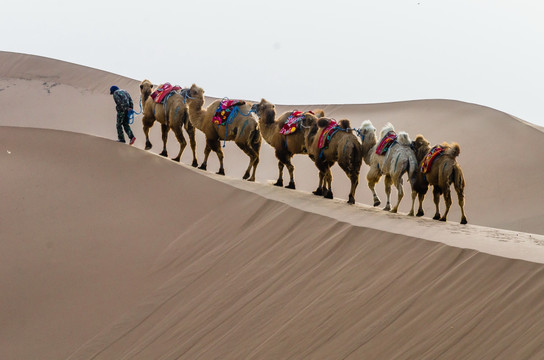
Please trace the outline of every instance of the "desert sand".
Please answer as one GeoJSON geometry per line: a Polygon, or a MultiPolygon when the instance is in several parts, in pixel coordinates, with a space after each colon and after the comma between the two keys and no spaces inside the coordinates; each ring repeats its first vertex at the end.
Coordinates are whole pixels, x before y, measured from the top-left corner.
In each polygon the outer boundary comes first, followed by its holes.
{"type": "MultiPolygon", "coordinates": [[[[153,149],[146,151],[139,117],[132,126],[138,141],[132,146],[116,143],[114,103],[107,89],[114,84],[129,91],[137,104],[139,79],[130,79],[91,68],[37,56],[0,52],[0,334],[0,358],[7,359],[544,359],[544,282],[541,277],[544,271],[543,172],[542,128],[488,107],[451,100],[425,100],[363,105],[279,105],[278,112],[322,107],[328,116],[350,119],[353,127],[370,118],[378,130],[388,121],[413,136],[421,133],[433,143],[457,141],[461,147],[459,162],[465,174],[467,225],[460,225],[456,194],[447,223],[433,221],[434,207],[430,193],[426,198],[424,218],[407,217],[411,199],[405,196],[398,215],[370,206],[372,199],[364,177],[369,167],[363,164],[355,205],[347,206],[348,180],[335,166],[333,188],[336,199],[328,200],[310,194],[317,184],[317,171],[307,156],[294,156],[296,191],[271,186],[278,172],[272,148],[263,142],[256,183],[241,180],[248,158],[230,142],[224,148],[226,176],[214,175],[219,163],[212,153],[206,172],[190,167],[191,153],[187,147],[179,164],[156,154],[161,151],[160,127],[151,128],[153,149]]],[[[177,154],[177,143],[170,134],[169,155],[177,154]]],[[[198,158],[202,161],[203,135],[198,132],[198,158]]],[[[376,187],[383,201],[383,180],[376,187]]]]}

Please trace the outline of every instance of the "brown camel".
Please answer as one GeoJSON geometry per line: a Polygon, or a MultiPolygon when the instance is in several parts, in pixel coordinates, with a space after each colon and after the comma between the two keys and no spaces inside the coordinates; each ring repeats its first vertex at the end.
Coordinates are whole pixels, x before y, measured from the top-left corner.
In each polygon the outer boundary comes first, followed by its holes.
{"type": "Polygon", "coordinates": [[[196,150],[195,129],[188,119],[188,109],[185,103],[184,97],[177,93],[169,97],[166,102],[166,110],[163,104],[157,103],[150,96],[153,90],[153,85],[149,80],[145,80],[140,84],[143,117],[142,120],[144,133],[146,137],[146,144],[145,149],[148,150],[153,147],[149,139],[149,130],[153,125],[155,121],[159,122],[161,126],[163,145],[163,149],[160,155],[167,157],[168,155],[166,147],[169,129],[173,131],[180,145],[180,149],[178,155],[171,160],[179,162],[184,149],[187,144],[183,134],[182,129],[184,126],[189,136],[190,144],[193,154],[192,167],[198,166],[196,155],[196,150]]]}
{"type": "Polygon", "coordinates": [[[287,135],[282,134],[280,131],[290,116],[293,112],[289,111],[284,113],[275,119],[276,112],[275,105],[263,99],[258,103],[254,104],[253,108],[259,119],[259,127],[263,137],[268,144],[274,148],[276,157],[278,161],[279,176],[274,186],[283,186],[283,170],[285,166],[289,172],[290,180],[286,188],[295,189],[294,174],[294,167],[291,161],[294,154],[307,154],[302,127],[307,127],[316,122],[318,118],[324,116],[323,110],[318,109],[300,114],[300,117],[296,124],[295,131],[287,135]]]}
{"type": "Polygon", "coordinates": [[[354,196],[358,183],[360,170],[362,163],[362,150],[361,145],[351,130],[349,120],[345,119],[339,121],[338,125],[329,132],[330,143],[321,149],[319,145],[321,135],[330,128],[332,119],[323,117],[313,124],[308,128],[304,128],[306,148],[310,157],[314,162],[319,171],[319,183],[317,188],[314,192],[315,195],[323,195],[327,198],[333,198],[332,187],[332,174],[330,168],[336,161],[351,181],[351,186],[347,204],[354,204],[355,200],[354,196]]]}
{"type": "Polygon", "coordinates": [[[259,153],[261,145],[261,136],[258,124],[254,116],[251,112],[252,104],[247,103],[239,105],[238,112],[232,121],[228,126],[213,124],[213,118],[222,100],[217,100],[211,103],[207,108],[203,109],[204,101],[204,90],[194,84],[188,91],[188,97],[187,101],[189,110],[189,118],[191,122],[195,127],[203,132],[206,138],[206,146],[204,152],[205,158],[199,169],[206,170],[207,166],[208,157],[212,149],[217,155],[220,163],[220,167],[217,174],[225,175],[223,163],[224,156],[221,147],[220,141],[234,141],[238,147],[248,155],[250,159],[248,167],[243,177],[249,181],[255,181],[255,174],[257,166],[259,162],[259,153]]]}
{"type": "MultiPolygon", "coordinates": [[[[358,133],[362,141],[363,155],[366,164],[370,166],[367,176],[368,185],[373,194],[374,206],[378,206],[381,202],[375,191],[375,185],[380,179],[383,174],[387,199],[386,205],[384,209],[396,213],[404,195],[403,182],[403,175],[407,173],[412,189],[412,198],[415,199],[416,194],[413,188],[416,180],[417,161],[414,153],[411,147],[412,143],[408,134],[402,131],[398,133],[396,139],[387,151],[382,155],[377,154],[378,142],[375,129],[370,120],[365,120],[359,129],[358,133]],[[398,196],[396,205],[392,208],[390,202],[392,184],[396,187],[398,196]]],[[[388,122],[381,130],[379,139],[382,140],[387,134],[395,132],[393,125],[388,122]]]]}
{"type": "MultiPolygon", "coordinates": [[[[422,169],[426,156],[431,151],[431,147],[429,143],[422,135],[418,135],[413,142],[414,151],[419,164],[417,173],[417,177],[415,190],[417,191],[419,199],[419,207],[417,216],[421,216],[424,214],[422,204],[429,185],[433,185],[433,198],[436,209],[433,219],[442,221],[446,221],[447,216],[452,203],[450,188],[451,184],[453,184],[458,196],[458,201],[462,214],[460,224],[467,224],[467,219],[464,212],[464,192],[465,182],[462,170],[456,159],[460,153],[460,146],[456,143],[449,144],[445,142],[440,145],[442,152],[435,158],[427,172],[425,174],[422,169]],[[444,195],[446,209],[443,215],[440,215],[439,206],[440,195],[444,195]]],[[[414,205],[412,203],[412,215],[414,205]]]]}

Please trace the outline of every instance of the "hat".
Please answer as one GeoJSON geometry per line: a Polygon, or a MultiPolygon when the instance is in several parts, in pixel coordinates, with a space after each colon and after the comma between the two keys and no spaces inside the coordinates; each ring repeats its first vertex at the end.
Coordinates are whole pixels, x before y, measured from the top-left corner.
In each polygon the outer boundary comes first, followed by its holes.
{"type": "Polygon", "coordinates": [[[119,90],[119,87],[118,87],[114,85],[110,87],[110,95],[114,93],[115,91],[119,90]]]}

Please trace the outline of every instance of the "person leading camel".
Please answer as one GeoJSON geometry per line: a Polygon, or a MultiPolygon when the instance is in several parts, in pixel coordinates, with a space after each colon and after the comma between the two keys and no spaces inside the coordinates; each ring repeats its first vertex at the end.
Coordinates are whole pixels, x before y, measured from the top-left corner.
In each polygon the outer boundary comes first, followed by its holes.
{"type": "Polygon", "coordinates": [[[130,127],[129,122],[129,112],[133,110],[133,102],[131,97],[129,93],[125,90],[121,89],[115,85],[110,87],[110,95],[112,95],[114,100],[116,104],[117,118],[116,122],[116,126],[118,137],[118,142],[125,143],[125,138],[124,131],[129,138],[130,145],[133,145],[136,139],[130,127]]]}
{"type": "Polygon", "coordinates": [[[324,195],[325,198],[333,198],[332,187],[332,174],[330,168],[337,162],[344,171],[350,180],[351,184],[350,192],[348,198],[348,204],[355,204],[355,193],[359,179],[359,174],[362,163],[362,150],[361,145],[351,130],[349,120],[345,119],[337,122],[330,118],[322,117],[309,128],[304,128],[305,142],[310,157],[314,162],[319,171],[319,183],[314,195],[324,195]]]}
{"type": "Polygon", "coordinates": [[[217,174],[225,175],[223,160],[224,156],[221,147],[221,141],[234,141],[237,146],[249,157],[249,164],[243,178],[249,181],[255,181],[255,174],[257,166],[259,162],[259,153],[261,145],[261,136],[258,124],[251,110],[253,105],[244,101],[223,99],[212,102],[207,108],[203,108],[204,102],[204,90],[194,84],[188,89],[187,96],[187,100],[189,112],[189,118],[192,124],[198,129],[203,132],[206,138],[206,146],[204,152],[204,160],[199,168],[203,170],[207,170],[207,163],[209,155],[212,150],[217,154],[220,163],[220,167],[217,174]]]}
{"type": "Polygon", "coordinates": [[[284,113],[275,120],[276,112],[275,105],[262,98],[260,102],[253,105],[253,109],[259,118],[259,126],[262,136],[267,143],[274,148],[276,157],[278,160],[278,166],[279,174],[275,186],[283,186],[283,170],[286,166],[290,177],[289,184],[285,186],[286,188],[295,189],[294,174],[294,166],[291,162],[292,157],[296,154],[307,154],[302,127],[307,127],[316,122],[318,118],[323,117],[325,113],[320,108],[309,112],[293,111],[289,111],[284,113]]]}
{"type": "MultiPolygon", "coordinates": [[[[458,201],[461,211],[461,224],[467,224],[467,219],[464,212],[464,194],[465,182],[462,170],[456,159],[460,153],[460,146],[456,143],[449,144],[445,142],[441,144],[431,148],[430,144],[422,135],[418,135],[413,142],[413,146],[419,166],[418,168],[417,187],[419,198],[419,208],[417,216],[423,216],[422,203],[429,185],[433,186],[433,200],[435,205],[436,211],[433,219],[442,221],[446,221],[452,203],[450,187],[453,184],[458,197],[458,201]],[[440,216],[439,205],[440,195],[443,195],[446,207],[444,214],[440,216]]],[[[412,203],[412,214],[414,205],[412,203]]]]}
{"type": "Polygon", "coordinates": [[[168,156],[166,146],[170,129],[173,131],[180,146],[178,154],[173,160],[179,162],[184,149],[187,144],[182,130],[184,127],[188,135],[193,156],[192,165],[194,167],[198,166],[196,154],[196,148],[195,129],[188,119],[188,111],[185,99],[180,93],[173,93],[160,103],[155,102],[151,95],[153,91],[153,84],[148,80],[144,80],[140,85],[143,117],[142,119],[143,129],[146,139],[145,149],[148,150],[153,147],[149,139],[149,130],[157,120],[161,125],[161,129],[163,145],[163,149],[160,156],[168,156]]]}

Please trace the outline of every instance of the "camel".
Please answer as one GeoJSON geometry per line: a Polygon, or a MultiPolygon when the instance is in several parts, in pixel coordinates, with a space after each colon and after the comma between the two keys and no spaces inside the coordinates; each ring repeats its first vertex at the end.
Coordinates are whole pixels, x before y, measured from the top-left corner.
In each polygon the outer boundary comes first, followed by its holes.
{"type": "MultiPolygon", "coordinates": [[[[450,187],[453,184],[458,197],[458,201],[461,211],[461,224],[467,224],[467,219],[464,212],[464,192],[465,182],[462,170],[456,159],[460,153],[460,145],[454,142],[451,144],[444,142],[440,145],[442,152],[435,158],[427,172],[423,173],[422,169],[427,155],[431,150],[430,144],[422,135],[418,135],[413,142],[413,146],[419,166],[418,165],[417,187],[415,188],[419,197],[419,207],[417,216],[421,216],[424,214],[422,204],[429,185],[433,186],[433,199],[436,209],[434,220],[446,221],[448,213],[452,203],[450,187]],[[444,196],[446,210],[441,217],[439,207],[440,195],[444,196]]],[[[412,203],[412,214],[414,205],[412,203]]]]}
{"type": "MultiPolygon", "coordinates": [[[[375,185],[384,174],[384,180],[387,199],[384,210],[396,213],[404,195],[403,184],[403,175],[407,173],[412,189],[412,198],[414,201],[416,194],[413,187],[415,182],[417,166],[417,159],[411,147],[412,143],[407,132],[399,132],[396,139],[384,155],[378,155],[376,151],[379,145],[375,127],[372,124],[370,120],[365,120],[360,127],[358,132],[362,141],[363,157],[366,164],[370,166],[367,176],[368,185],[373,194],[374,206],[378,206],[381,202],[375,191],[375,185]],[[396,187],[398,196],[396,205],[392,209],[390,204],[391,186],[392,184],[396,187]]],[[[389,133],[394,131],[393,125],[387,123],[380,132],[380,140],[389,133]]]]}
{"type": "Polygon", "coordinates": [[[154,85],[148,80],[144,80],[140,85],[141,97],[143,108],[142,107],[143,116],[142,120],[144,133],[146,137],[146,144],[145,149],[148,150],[152,148],[152,144],[149,139],[149,130],[153,125],[155,121],[159,122],[161,126],[163,145],[163,149],[160,156],[168,156],[166,147],[169,129],[173,131],[179,143],[180,147],[178,155],[171,160],[179,162],[184,149],[187,144],[181,128],[184,127],[189,136],[190,144],[193,154],[192,167],[198,166],[196,155],[196,150],[195,129],[188,119],[188,110],[184,98],[180,94],[176,93],[169,97],[166,102],[166,110],[163,104],[155,103],[151,96],[154,85]]]}
{"type": "Polygon", "coordinates": [[[330,170],[331,166],[337,162],[347,175],[351,182],[351,186],[347,204],[355,204],[355,193],[359,179],[359,174],[362,162],[362,150],[359,142],[350,127],[350,121],[346,119],[340,120],[331,137],[328,146],[320,148],[319,144],[321,135],[327,130],[331,124],[332,119],[324,117],[319,119],[308,128],[304,127],[305,142],[308,154],[315,164],[319,171],[319,183],[317,188],[313,193],[316,195],[324,195],[325,198],[333,198],[332,187],[332,174],[330,170]]]}
{"type": "Polygon", "coordinates": [[[318,109],[300,114],[301,118],[297,123],[295,132],[285,135],[279,132],[293,112],[289,111],[284,113],[275,120],[276,112],[274,104],[262,99],[260,103],[253,104],[253,108],[259,119],[259,127],[261,130],[262,136],[267,143],[274,148],[276,157],[278,161],[279,176],[274,186],[283,186],[283,170],[285,166],[289,172],[290,182],[285,187],[291,189],[295,189],[294,174],[294,167],[291,161],[292,157],[296,154],[307,154],[304,138],[304,134],[300,127],[307,127],[316,122],[318,118],[324,116],[323,110],[318,109]]]}
{"type": "Polygon", "coordinates": [[[213,118],[222,100],[217,100],[211,103],[207,108],[203,109],[204,101],[204,90],[194,84],[188,89],[187,100],[189,112],[189,119],[196,128],[203,132],[206,138],[206,146],[204,152],[204,160],[199,168],[203,170],[207,170],[207,163],[209,155],[212,150],[217,154],[220,164],[220,168],[216,174],[225,175],[223,160],[224,156],[221,147],[220,141],[233,141],[250,159],[248,167],[243,177],[249,181],[255,181],[255,174],[257,166],[259,162],[259,153],[261,145],[261,136],[258,124],[254,116],[251,111],[252,104],[246,103],[238,106],[238,113],[229,125],[214,125],[213,118]]]}

